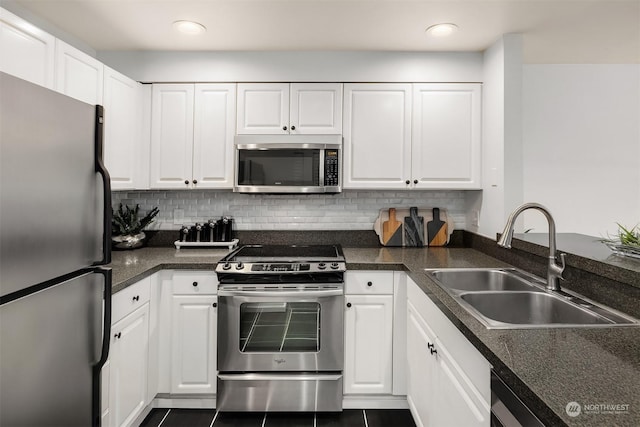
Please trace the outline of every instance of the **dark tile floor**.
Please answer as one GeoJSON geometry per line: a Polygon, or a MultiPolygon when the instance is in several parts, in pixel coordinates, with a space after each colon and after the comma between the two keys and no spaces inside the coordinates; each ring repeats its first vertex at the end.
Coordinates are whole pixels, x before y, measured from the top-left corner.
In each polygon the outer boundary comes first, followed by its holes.
{"type": "Polygon", "coordinates": [[[345,410],[340,413],[233,413],[226,412],[219,413],[213,409],[153,409],[143,422],[140,427],[416,427],[409,410],[345,410]]]}

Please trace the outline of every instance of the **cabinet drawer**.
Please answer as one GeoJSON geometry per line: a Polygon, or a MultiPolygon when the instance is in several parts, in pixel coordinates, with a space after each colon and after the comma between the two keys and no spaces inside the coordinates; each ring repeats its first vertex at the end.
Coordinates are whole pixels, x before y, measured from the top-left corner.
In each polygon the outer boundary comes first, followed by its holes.
{"type": "Polygon", "coordinates": [[[200,294],[216,294],[218,282],[216,273],[212,271],[175,271],[173,274],[172,286],[173,294],[195,295],[200,294]]]}
{"type": "Polygon", "coordinates": [[[117,293],[112,296],[112,325],[150,300],[150,289],[151,277],[147,277],[117,293]]]}
{"type": "Polygon", "coordinates": [[[345,279],[346,288],[345,290],[345,294],[393,294],[393,271],[363,271],[361,272],[346,272],[345,279]]]}

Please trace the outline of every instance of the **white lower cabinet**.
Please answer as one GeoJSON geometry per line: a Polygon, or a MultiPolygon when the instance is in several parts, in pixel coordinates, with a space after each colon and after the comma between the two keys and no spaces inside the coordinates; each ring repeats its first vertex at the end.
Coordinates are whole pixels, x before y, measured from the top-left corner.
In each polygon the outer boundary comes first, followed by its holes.
{"type": "Polygon", "coordinates": [[[392,394],[393,388],[392,378],[393,366],[393,272],[364,271],[360,272],[348,272],[346,276],[345,315],[345,338],[344,394],[392,394]]]}
{"type": "Polygon", "coordinates": [[[418,427],[427,426],[490,426],[490,365],[484,358],[417,286],[412,280],[408,278],[407,355],[408,368],[407,387],[407,400],[414,419],[418,427]]]}
{"type": "Polygon", "coordinates": [[[217,295],[174,295],[172,299],[171,358],[171,394],[212,394],[216,392],[216,351],[217,329],[217,295]]]}
{"type": "Polygon", "coordinates": [[[142,412],[149,402],[147,395],[147,384],[149,372],[149,346],[150,290],[151,277],[147,277],[116,294],[112,298],[112,320],[109,358],[102,370],[102,427],[113,427],[130,426],[142,412]]]}

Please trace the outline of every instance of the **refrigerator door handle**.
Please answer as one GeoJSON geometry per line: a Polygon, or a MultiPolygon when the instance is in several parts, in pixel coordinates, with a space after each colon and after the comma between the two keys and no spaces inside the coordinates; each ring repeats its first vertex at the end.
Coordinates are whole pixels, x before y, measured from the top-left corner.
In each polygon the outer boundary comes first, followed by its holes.
{"type": "Polygon", "coordinates": [[[111,263],[111,237],[112,223],[111,193],[110,176],[103,162],[103,143],[104,109],[101,105],[96,105],[95,136],[95,171],[102,176],[103,184],[103,256],[102,260],[96,262],[92,265],[104,265],[111,263]]]}
{"type": "Polygon", "coordinates": [[[96,267],[90,270],[96,274],[100,274],[104,276],[104,310],[103,325],[102,348],[99,361],[93,367],[93,388],[92,411],[93,427],[100,427],[101,423],[101,370],[108,358],[110,346],[112,305],[111,306],[112,282],[112,271],[110,268],[96,267]]]}

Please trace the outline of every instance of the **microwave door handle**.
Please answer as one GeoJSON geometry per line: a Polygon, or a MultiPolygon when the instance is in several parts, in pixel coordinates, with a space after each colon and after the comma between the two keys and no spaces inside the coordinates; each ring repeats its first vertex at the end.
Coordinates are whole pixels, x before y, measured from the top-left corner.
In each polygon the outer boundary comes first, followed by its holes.
{"type": "Polygon", "coordinates": [[[340,296],[344,294],[343,289],[325,290],[303,291],[281,291],[275,290],[271,291],[235,290],[230,290],[218,289],[218,296],[230,296],[253,297],[302,297],[306,298],[315,297],[321,297],[340,296]]]}
{"type": "Polygon", "coordinates": [[[325,185],[325,164],[326,160],[325,153],[325,149],[320,149],[319,168],[319,181],[320,187],[324,187],[325,185]]]}

